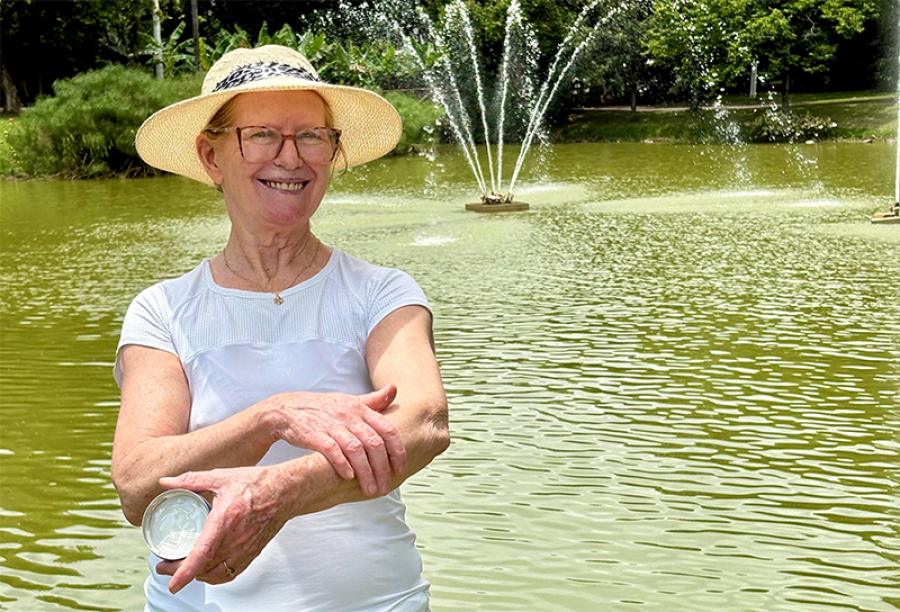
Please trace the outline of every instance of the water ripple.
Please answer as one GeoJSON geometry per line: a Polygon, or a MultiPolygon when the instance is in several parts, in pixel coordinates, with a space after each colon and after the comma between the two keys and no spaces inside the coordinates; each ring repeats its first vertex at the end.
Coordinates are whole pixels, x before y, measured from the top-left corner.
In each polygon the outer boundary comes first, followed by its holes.
{"type": "MultiPolygon", "coordinates": [[[[749,149],[746,168],[758,174],[752,187],[729,188],[707,168],[665,147],[607,149],[577,146],[559,151],[554,178],[522,187],[534,206],[528,214],[471,215],[403,189],[392,161],[341,180],[316,223],[322,237],[363,258],[405,269],[421,282],[436,312],[436,343],[451,406],[454,444],[437,462],[403,486],[411,521],[418,534],[437,610],[560,612],[639,609],[645,612],[732,610],[799,611],[829,609],[877,612],[900,609],[900,471],[898,467],[900,404],[900,288],[885,266],[900,259],[900,242],[854,220],[868,216],[873,203],[856,178],[872,173],[874,148],[854,148],[842,163],[853,170],[844,184],[829,173],[812,186],[760,161],[764,155],[785,156],[779,149],[749,149]]],[[[129,183],[129,201],[110,183],[4,185],[2,266],[2,507],[0,511],[0,609],[134,609],[140,605],[146,553],[137,530],[125,524],[109,480],[109,458],[118,402],[110,367],[123,311],[135,293],[151,282],[185,270],[220,247],[228,233],[216,196],[183,180],[129,183]],[[33,201],[50,202],[52,215],[36,213],[33,201]],[[67,214],[66,200],[80,203],[80,216],[67,214]],[[10,193],[26,203],[13,208],[10,193]]],[[[446,190],[465,202],[465,190],[450,171],[446,190]]],[[[818,167],[837,173],[828,157],[818,167]]]]}

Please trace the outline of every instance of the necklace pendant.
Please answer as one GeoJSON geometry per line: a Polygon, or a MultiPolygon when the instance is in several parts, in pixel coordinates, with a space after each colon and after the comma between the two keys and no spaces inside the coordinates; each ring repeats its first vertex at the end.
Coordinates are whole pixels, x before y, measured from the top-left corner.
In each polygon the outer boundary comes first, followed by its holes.
{"type": "Polygon", "coordinates": [[[276,293],[274,300],[273,300],[275,304],[280,306],[284,303],[284,299],[281,297],[279,293],[276,293]]]}

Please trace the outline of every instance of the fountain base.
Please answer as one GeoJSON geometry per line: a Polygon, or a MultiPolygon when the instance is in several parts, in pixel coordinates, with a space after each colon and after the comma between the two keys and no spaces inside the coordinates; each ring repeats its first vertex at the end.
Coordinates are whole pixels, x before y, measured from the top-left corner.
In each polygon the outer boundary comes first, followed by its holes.
{"type": "Polygon", "coordinates": [[[467,210],[478,212],[501,212],[520,211],[529,209],[530,205],[523,202],[505,199],[503,196],[492,195],[482,197],[482,201],[478,203],[470,203],[465,206],[467,210]]]}
{"type": "Polygon", "coordinates": [[[529,209],[530,205],[526,203],[514,201],[496,204],[488,203],[470,203],[465,206],[467,210],[478,212],[499,212],[520,211],[529,209]]]}
{"type": "Polygon", "coordinates": [[[889,212],[881,213],[876,213],[870,222],[877,224],[900,224],[900,204],[898,204],[893,206],[889,212]]]}

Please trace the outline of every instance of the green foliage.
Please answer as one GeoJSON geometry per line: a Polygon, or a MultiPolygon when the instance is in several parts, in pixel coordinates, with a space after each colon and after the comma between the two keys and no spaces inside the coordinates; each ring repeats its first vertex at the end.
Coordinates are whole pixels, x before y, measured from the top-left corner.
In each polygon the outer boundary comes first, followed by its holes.
{"type": "Polygon", "coordinates": [[[793,77],[798,74],[820,74],[819,81],[825,80],[840,44],[863,32],[867,24],[878,16],[878,5],[872,0],[656,0],[647,46],[651,55],[672,67],[678,78],[678,89],[692,92],[695,98],[704,92],[716,91],[747,77],[750,65],[758,61],[760,78],[766,82],[780,85],[786,96],[793,77]]]}
{"type": "Polygon", "coordinates": [[[553,133],[553,140],[564,142],[639,142],[645,140],[687,142],[697,142],[701,140],[696,115],[687,111],[657,112],[603,111],[596,111],[571,115],[565,125],[553,133]]]}
{"type": "Polygon", "coordinates": [[[151,67],[158,63],[160,58],[162,61],[164,74],[167,78],[171,78],[179,71],[189,71],[193,69],[194,56],[193,51],[193,40],[178,41],[186,27],[186,23],[182,21],[176,27],[169,37],[164,40],[158,45],[150,34],[141,33],[146,46],[142,52],[147,58],[145,63],[151,67]]]}
{"type": "Polygon", "coordinates": [[[620,6],[611,19],[608,27],[601,28],[597,34],[596,42],[592,50],[575,72],[575,84],[576,94],[571,100],[581,106],[593,106],[601,104],[613,97],[636,103],[638,94],[647,91],[659,83],[659,71],[654,71],[645,44],[653,11],[653,0],[632,0],[620,6]]]}
{"type": "Polygon", "coordinates": [[[791,2],[778,2],[767,0],[758,3],[749,15],[744,28],[748,40],[753,41],[752,52],[762,63],[761,68],[771,79],[785,83],[791,72],[797,70],[812,74],[826,71],[838,48],[840,39],[848,39],[864,30],[866,22],[878,16],[879,8],[873,0],[795,0],[791,2]]]}
{"type": "Polygon", "coordinates": [[[18,154],[10,145],[8,141],[8,135],[10,130],[17,120],[11,117],[0,118],[0,177],[15,177],[19,175],[17,158],[18,154]]]}
{"type": "MultiPolygon", "coordinates": [[[[726,120],[739,130],[743,142],[774,143],[800,143],[810,140],[850,140],[887,139],[896,137],[897,109],[894,96],[865,91],[839,96],[831,94],[799,94],[796,103],[804,108],[786,118],[779,110],[770,108],[734,108],[729,110],[726,120]]],[[[654,112],[637,112],[604,110],[582,112],[571,115],[565,125],[554,132],[553,137],[556,142],[607,141],[637,142],[646,140],[703,143],[723,142],[722,119],[709,109],[694,113],[686,111],[658,109],[654,112]]],[[[731,103],[743,106],[749,102],[745,97],[731,99],[731,103]]]]}
{"type": "MultiPolygon", "coordinates": [[[[149,30],[153,3],[148,0],[71,0],[54,2],[26,0],[3,0],[0,4],[2,62],[16,84],[20,98],[26,106],[48,90],[55,80],[99,67],[108,62],[127,63],[134,61],[142,46],[140,33],[149,30]]],[[[173,0],[161,0],[164,7],[171,4],[173,0]]]]}
{"type": "Polygon", "coordinates": [[[167,105],[196,94],[199,89],[198,77],[159,81],[142,71],[118,66],[109,66],[102,69],[82,74],[72,79],[57,81],[54,85],[55,96],[41,99],[14,124],[8,134],[9,145],[17,156],[19,171],[31,176],[64,176],[74,178],[86,178],[116,175],[142,175],[152,171],[138,158],[134,145],[134,137],[139,126],[150,114],[167,105]]]}
{"type": "Polygon", "coordinates": [[[403,121],[403,132],[400,140],[395,149],[395,153],[404,153],[432,146],[435,142],[437,126],[444,114],[441,107],[429,101],[420,101],[410,95],[399,92],[389,92],[384,96],[398,111],[403,121]]]}
{"type": "Polygon", "coordinates": [[[808,140],[818,140],[829,137],[830,133],[837,125],[828,117],[814,115],[807,113],[792,113],[786,115],[777,110],[767,109],[765,113],[747,126],[746,135],[750,142],[773,143],[787,143],[804,142],[808,140]]]}
{"type": "MultiPolygon", "coordinates": [[[[94,178],[110,176],[138,176],[156,173],[138,158],[133,139],[140,124],[157,109],[194,95],[200,90],[200,75],[159,81],[142,71],[115,66],[83,74],[70,80],[60,80],[54,86],[56,95],[42,100],[16,120],[4,120],[0,134],[0,176],[57,176],[69,178],[94,178]]],[[[435,127],[444,113],[430,101],[419,101],[407,94],[393,91],[386,96],[403,118],[403,134],[395,152],[402,153],[433,145],[435,127]]]]}
{"type": "Polygon", "coordinates": [[[740,26],[746,19],[750,4],[750,0],[656,0],[645,46],[651,55],[665,65],[671,66],[677,77],[675,91],[691,92],[692,108],[696,108],[703,96],[733,82],[738,74],[746,71],[751,59],[746,33],[740,26]]]}

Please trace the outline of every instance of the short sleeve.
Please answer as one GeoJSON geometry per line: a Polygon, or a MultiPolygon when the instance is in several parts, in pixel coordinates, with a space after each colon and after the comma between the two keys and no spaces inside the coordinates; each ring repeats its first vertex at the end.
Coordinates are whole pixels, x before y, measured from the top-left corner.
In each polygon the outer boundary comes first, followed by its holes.
{"type": "Polygon", "coordinates": [[[117,349],[114,370],[114,376],[117,383],[121,388],[123,373],[120,355],[122,347],[131,344],[135,344],[158,349],[177,354],[172,337],[171,328],[171,309],[165,294],[161,287],[155,286],[144,291],[136,297],[127,310],[124,320],[121,334],[117,349]]]}
{"type": "Polygon", "coordinates": [[[368,314],[367,321],[367,337],[381,320],[395,310],[401,307],[411,305],[420,305],[431,311],[430,305],[423,291],[412,277],[404,272],[394,269],[382,268],[370,281],[367,293],[368,314]]]}

